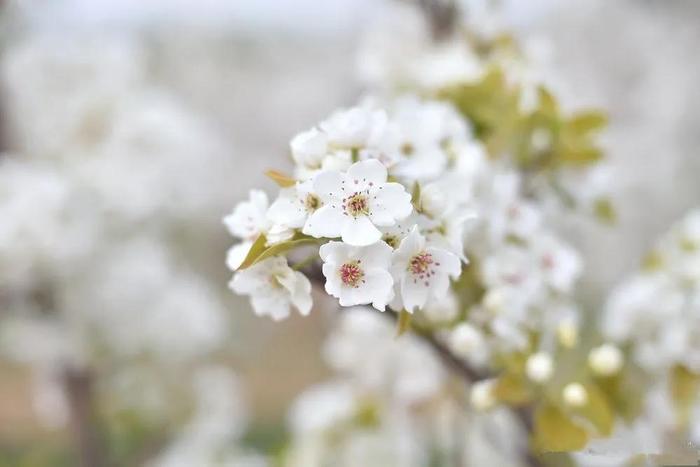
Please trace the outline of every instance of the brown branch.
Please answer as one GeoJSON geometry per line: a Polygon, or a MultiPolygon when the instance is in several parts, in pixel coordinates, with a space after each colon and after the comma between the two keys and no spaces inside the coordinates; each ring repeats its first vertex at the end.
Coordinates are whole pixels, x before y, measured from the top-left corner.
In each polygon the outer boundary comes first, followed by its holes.
{"type": "Polygon", "coordinates": [[[70,422],[75,442],[80,467],[104,467],[106,464],[104,447],[102,443],[94,410],[94,401],[93,380],[92,376],[87,370],[67,369],[62,376],[70,412],[70,422]]]}

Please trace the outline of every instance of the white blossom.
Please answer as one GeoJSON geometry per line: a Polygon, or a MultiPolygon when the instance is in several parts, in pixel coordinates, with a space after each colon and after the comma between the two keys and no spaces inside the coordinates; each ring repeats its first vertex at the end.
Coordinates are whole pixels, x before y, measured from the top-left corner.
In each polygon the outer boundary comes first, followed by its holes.
{"type": "Polygon", "coordinates": [[[249,200],[240,202],[229,215],[224,218],[224,223],[232,235],[244,241],[254,241],[260,234],[265,232],[270,227],[271,223],[267,216],[269,202],[266,193],[260,190],[250,190],[249,200]]]}
{"type": "Polygon", "coordinates": [[[410,215],[412,208],[410,196],[400,184],[391,182],[387,183],[387,170],[381,163],[375,160],[368,160],[355,163],[346,172],[330,171],[321,172],[314,177],[313,184],[314,193],[321,199],[322,206],[311,215],[304,228],[304,233],[317,237],[337,238],[341,236],[343,241],[351,245],[364,246],[377,242],[383,236],[378,227],[395,225],[397,221],[410,215]]]}
{"type": "Polygon", "coordinates": [[[236,272],[229,286],[237,293],[249,295],[255,312],[260,316],[269,316],[276,321],[289,317],[292,305],[303,315],[308,315],[311,309],[312,303],[310,282],[301,272],[295,271],[287,264],[286,258],[277,256],[262,260],[248,268],[236,272]]]}
{"type": "Polygon", "coordinates": [[[369,246],[361,247],[353,246],[340,242],[329,242],[322,246],[319,251],[320,256],[324,263],[322,269],[324,275],[326,279],[325,288],[326,292],[339,299],[340,306],[349,306],[365,304],[372,304],[376,309],[384,311],[386,305],[393,298],[393,279],[389,272],[392,249],[385,243],[380,241],[369,246]]]}
{"type": "Polygon", "coordinates": [[[393,309],[405,309],[412,313],[416,308],[422,309],[430,299],[436,299],[445,295],[450,285],[450,278],[455,279],[461,274],[461,262],[458,257],[446,250],[429,245],[415,227],[408,236],[403,240],[398,248],[392,253],[392,274],[396,281],[398,292],[392,305],[393,309]]]}

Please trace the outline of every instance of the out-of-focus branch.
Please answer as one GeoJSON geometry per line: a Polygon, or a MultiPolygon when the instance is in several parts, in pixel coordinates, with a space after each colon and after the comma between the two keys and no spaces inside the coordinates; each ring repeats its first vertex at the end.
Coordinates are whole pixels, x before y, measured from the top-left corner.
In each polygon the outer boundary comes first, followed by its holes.
{"type": "MultiPolygon", "coordinates": [[[[418,332],[414,334],[429,345],[438,356],[445,366],[462,379],[465,383],[470,384],[487,379],[493,376],[488,373],[480,371],[473,368],[461,359],[452,353],[450,349],[436,338],[434,334],[418,332]]],[[[533,424],[531,407],[519,407],[512,410],[530,436],[534,428],[533,424]]],[[[529,450],[524,453],[526,464],[531,467],[541,467],[543,463],[529,450]]],[[[388,309],[384,313],[396,322],[398,319],[398,314],[392,310],[388,309]]]]}
{"type": "Polygon", "coordinates": [[[455,30],[457,26],[459,15],[459,8],[455,0],[404,0],[417,6],[421,10],[429,25],[434,40],[438,41],[449,37],[455,30]]]}
{"type": "Polygon", "coordinates": [[[67,369],[63,375],[64,386],[70,410],[70,422],[76,447],[80,467],[105,467],[106,463],[105,453],[94,410],[94,403],[93,380],[92,375],[87,370],[67,369]]]}
{"type": "MultiPolygon", "coordinates": [[[[423,340],[436,354],[441,361],[451,372],[459,377],[468,385],[487,379],[493,376],[487,372],[480,371],[472,367],[463,360],[458,357],[443,343],[432,333],[424,332],[415,332],[414,335],[423,340]]],[[[514,413],[521,423],[528,434],[532,434],[534,428],[533,423],[531,407],[519,407],[513,409],[514,413]]],[[[306,269],[305,273],[315,286],[323,288],[325,280],[319,268],[315,267],[306,269]]],[[[542,463],[537,456],[529,450],[523,453],[525,463],[530,467],[542,467],[542,463]]],[[[397,323],[400,315],[393,310],[387,309],[383,314],[397,323]]]]}

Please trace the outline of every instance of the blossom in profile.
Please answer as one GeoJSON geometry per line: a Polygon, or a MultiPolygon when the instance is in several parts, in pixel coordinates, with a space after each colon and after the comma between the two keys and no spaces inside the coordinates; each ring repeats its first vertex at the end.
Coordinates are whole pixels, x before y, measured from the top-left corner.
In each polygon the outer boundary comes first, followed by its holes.
{"type": "Polygon", "coordinates": [[[268,316],[277,321],[289,317],[291,307],[295,308],[303,315],[308,315],[312,307],[311,286],[309,281],[301,272],[295,271],[288,265],[286,258],[282,257],[272,257],[263,260],[250,267],[237,272],[230,283],[231,290],[239,294],[249,295],[255,313],[260,316],[268,316]]]}

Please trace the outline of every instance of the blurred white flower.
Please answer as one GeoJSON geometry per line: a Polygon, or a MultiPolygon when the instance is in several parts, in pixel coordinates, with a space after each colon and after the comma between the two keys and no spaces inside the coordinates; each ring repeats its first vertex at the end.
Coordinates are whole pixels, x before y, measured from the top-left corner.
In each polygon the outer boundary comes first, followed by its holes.
{"type": "Polygon", "coordinates": [[[295,271],[287,264],[286,257],[275,256],[261,261],[246,269],[236,272],[229,286],[237,293],[250,296],[254,311],[260,316],[269,316],[276,321],[289,317],[292,305],[303,315],[308,315],[312,307],[311,288],[310,282],[301,272],[295,271]]]}

